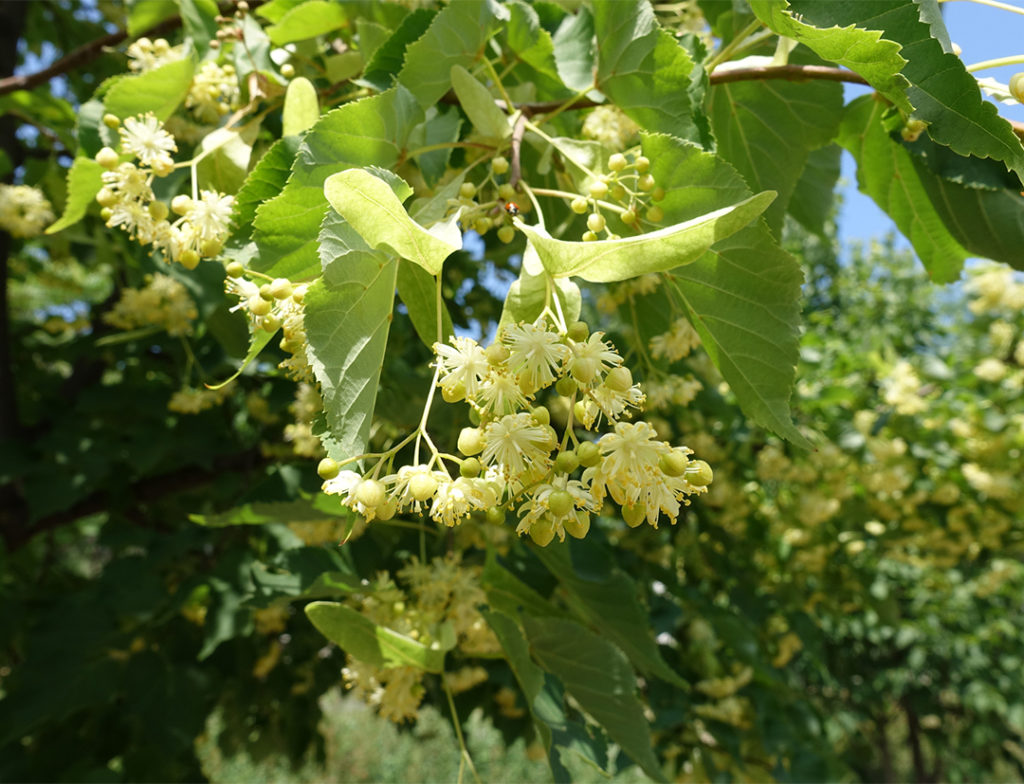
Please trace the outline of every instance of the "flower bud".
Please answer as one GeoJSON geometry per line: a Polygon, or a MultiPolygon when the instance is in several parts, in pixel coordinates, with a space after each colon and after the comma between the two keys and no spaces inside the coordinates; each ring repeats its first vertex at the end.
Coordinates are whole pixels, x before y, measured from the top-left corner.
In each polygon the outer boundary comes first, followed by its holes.
{"type": "Polygon", "coordinates": [[[366,507],[371,509],[383,505],[386,499],[386,491],[384,486],[380,481],[373,479],[369,479],[361,482],[357,487],[355,491],[355,499],[366,507]]]}
{"type": "Polygon", "coordinates": [[[295,69],[293,65],[289,63],[286,63],[281,66],[280,71],[281,74],[284,78],[289,79],[293,78],[295,75],[295,69]]]}
{"type": "Polygon", "coordinates": [[[243,277],[245,269],[243,265],[238,261],[234,261],[225,266],[226,273],[229,277],[238,278],[243,277]]]}
{"type": "Polygon", "coordinates": [[[505,174],[509,168],[509,163],[507,159],[502,156],[497,156],[492,159],[491,166],[493,172],[498,175],[505,174]]]}
{"type": "Polygon", "coordinates": [[[637,172],[642,174],[648,171],[650,167],[650,163],[649,159],[644,156],[640,156],[636,158],[635,163],[637,172]]]}
{"type": "Polygon", "coordinates": [[[515,230],[513,226],[505,225],[498,229],[497,236],[501,242],[507,244],[512,242],[515,238],[515,230]]]}
{"type": "Polygon", "coordinates": [[[473,199],[477,191],[476,185],[470,182],[464,182],[460,185],[459,192],[460,196],[467,199],[473,199]]]}
{"type": "Polygon", "coordinates": [[[1009,83],[1009,90],[1012,96],[1020,103],[1024,103],[1024,72],[1019,72],[1012,76],[1009,83]]]}
{"type": "Polygon", "coordinates": [[[120,161],[120,157],[116,151],[109,147],[103,147],[98,152],[95,157],[96,162],[100,164],[104,168],[111,170],[115,169],[118,165],[120,161]]]}
{"type": "Polygon", "coordinates": [[[644,174],[638,178],[637,186],[642,191],[651,191],[655,186],[655,181],[652,175],[648,174],[644,174]]]}
{"type": "Polygon", "coordinates": [[[481,453],[486,442],[482,431],[478,428],[467,427],[461,430],[458,439],[458,448],[464,455],[471,456],[481,453]]]}
{"type": "Polygon", "coordinates": [[[577,342],[583,342],[589,339],[590,334],[589,325],[584,321],[577,321],[568,326],[567,335],[571,340],[577,342]]]}
{"type": "Polygon", "coordinates": [[[538,546],[545,547],[551,542],[554,537],[554,527],[552,521],[546,517],[541,517],[532,524],[529,530],[529,536],[538,546]]]}
{"type": "Polygon", "coordinates": [[[550,424],[550,412],[546,407],[538,406],[531,409],[531,416],[534,423],[538,425],[546,425],[550,424]]]}
{"type": "Polygon", "coordinates": [[[689,463],[685,473],[686,480],[696,487],[705,487],[713,481],[713,471],[710,465],[706,461],[700,460],[696,460],[689,463]]]}
{"type": "Polygon", "coordinates": [[[657,223],[661,221],[664,217],[664,212],[660,206],[651,206],[646,213],[646,217],[650,222],[657,223]]]}
{"type": "Polygon", "coordinates": [[[555,385],[555,389],[558,394],[564,397],[571,397],[578,390],[578,385],[576,381],[570,377],[566,376],[559,379],[555,385]]]}
{"type": "Polygon", "coordinates": [[[622,153],[614,153],[609,157],[608,164],[609,171],[618,172],[622,171],[627,165],[627,159],[622,153]]]}
{"type": "Polygon", "coordinates": [[[321,479],[328,480],[334,478],[340,473],[340,466],[336,461],[328,457],[321,459],[317,467],[317,472],[321,479]]]}
{"type": "Polygon", "coordinates": [[[460,476],[467,478],[474,478],[480,475],[482,468],[480,461],[475,457],[469,457],[460,464],[460,476]]]}
{"type": "Polygon", "coordinates": [[[558,517],[562,517],[569,513],[573,508],[574,504],[572,496],[567,491],[561,490],[557,490],[548,495],[548,508],[552,514],[558,517]]]}
{"type": "Polygon", "coordinates": [[[564,474],[570,474],[577,469],[580,463],[579,459],[574,450],[568,450],[560,452],[556,458],[554,466],[556,472],[564,474]]]}
{"type": "Polygon", "coordinates": [[[590,441],[584,441],[577,446],[575,451],[580,464],[585,467],[592,467],[597,465],[601,460],[600,450],[596,444],[590,441]]]}
{"type": "Polygon", "coordinates": [[[408,486],[409,492],[416,501],[420,502],[424,502],[433,497],[437,490],[438,484],[436,479],[429,474],[421,473],[413,476],[410,480],[408,486]]]}
{"type": "Polygon", "coordinates": [[[598,237],[596,233],[589,231],[584,232],[581,238],[583,242],[590,242],[597,241],[598,237]]]}
{"type": "Polygon", "coordinates": [[[587,224],[589,229],[596,234],[602,231],[605,227],[605,218],[599,213],[592,213],[587,220],[587,224]]]}
{"type": "Polygon", "coordinates": [[[102,187],[95,197],[97,202],[103,207],[111,207],[119,201],[118,195],[111,189],[107,187],[102,187]]]}
{"type": "Polygon", "coordinates": [[[161,201],[152,201],[148,206],[148,211],[152,219],[157,222],[162,221],[168,217],[169,210],[166,204],[161,201]]]}
{"type": "MultiPolygon", "coordinates": [[[[272,306],[270,302],[262,298],[258,293],[249,297],[247,301],[247,308],[253,315],[262,317],[267,315],[272,311],[272,306]]],[[[186,251],[186,253],[194,253],[194,251],[186,251]]]]}
{"type": "Polygon", "coordinates": [[[659,460],[659,467],[665,475],[672,477],[677,477],[681,476],[686,472],[687,466],[689,461],[685,455],[678,451],[673,451],[663,454],[659,460]]]}
{"type": "Polygon", "coordinates": [[[180,216],[186,215],[192,208],[192,200],[188,195],[181,194],[174,197],[171,202],[171,210],[176,214],[180,216]]]}
{"type": "Polygon", "coordinates": [[[591,198],[596,199],[603,199],[608,193],[609,187],[607,183],[601,180],[598,180],[589,187],[588,192],[591,198]]]}
{"type": "Polygon", "coordinates": [[[620,392],[624,392],[631,388],[633,381],[629,368],[621,366],[610,369],[605,378],[604,384],[610,389],[620,392]]]}
{"type": "Polygon", "coordinates": [[[198,266],[200,259],[199,255],[195,250],[187,249],[181,252],[177,260],[184,267],[189,270],[193,270],[198,266]]]}
{"type": "Polygon", "coordinates": [[[442,387],[442,396],[445,401],[449,403],[455,403],[465,399],[465,388],[462,382],[454,385],[442,387]]]}
{"type": "Polygon", "coordinates": [[[591,520],[590,513],[579,509],[575,514],[568,517],[563,523],[564,530],[576,539],[583,539],[589,531],[591,520]]]}
{"type": "Polygon", "coordinates": [[[622,506],[622,512],[623,520],[632,528],[638,527],[646,520],[646,509],[643,505],[637,504],[638,505],[622,506]]]}
{"type": "Polygon", "coordinates": [[[285,299],[292,296],[293,290],[292,284],[288,279],[282,278],[275,278],[269,285],[269,291],[274,299],[285,299]]]}
{"type": "Polygon", "coordinates": [[[121,124],[121,120],[115,115],[111,113],[107,113],[103,115],[102,122],[109,128],[117,130],[121,124]]]}
{"type": "Polygon", "coordinates": [[[586,213],[589,208],[589,201],[585,198],[581,196],[578,196],[571,201],[570,206],[571,210],[575,213],[580,214],[586,213]]]}

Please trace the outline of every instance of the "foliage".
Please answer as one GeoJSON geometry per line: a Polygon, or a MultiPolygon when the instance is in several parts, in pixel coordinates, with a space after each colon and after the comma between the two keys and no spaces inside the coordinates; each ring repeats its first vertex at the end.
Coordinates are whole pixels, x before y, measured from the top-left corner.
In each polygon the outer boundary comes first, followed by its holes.
{"type": "Polygon", "coordinates": [[[1023,473],[1024,285],[1019,281],[1024,146],[953,51],[935,2],[636,2],[387,4],[286,0],[218,7],[210,0],[111,6],[23,5],[2,32],[23,62],[49,42],[68,53],[52,92],[43,76],[0,79],[4,184],[0,186],[0,249],[7,255],[0,369],[0,597],[0,778],[15,780],[195,780],[205,775],[196,752],[299,766],[336,752],[318,722],[339,683],[400,728],[438,710],[452,719],[461,776],[481,775],[462,730],[468,716],[487,715],[510,745],[529,741],[559,782],[630,767],[654,780],[1019,779],[1024,771],[1024,698],[1019,681],[1023,473]],[[923,265],[888,244],[836,259],[832,218],[840,146],[856,158],[858,185],[892,216],[923,265]],[[869,83],[875,93],[845,102],[840,81],[869,83]],[[976,254],[999,263],[963,267],[976,254]]]}

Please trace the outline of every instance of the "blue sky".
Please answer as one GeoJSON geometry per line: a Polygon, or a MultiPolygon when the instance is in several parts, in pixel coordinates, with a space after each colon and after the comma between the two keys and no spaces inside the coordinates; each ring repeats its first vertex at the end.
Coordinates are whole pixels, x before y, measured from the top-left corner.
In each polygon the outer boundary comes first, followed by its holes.
{"type": "MultiPolygon", "coordinates": [[[[963,60],[968,65],[1000,57],[1024,54],[1024,16],[966,0],[957,0],[943,4],[945,21],[952,41],[961,47],[963,60]]],[[[851,240],[882,236],[891,231],[896,233],[902,245],[907,246],[893,223],[875,204],[870,198],[860,193],[856,187],[855,165],[851,156],[844,152],[842,174],[848,185],[843,189],[844,203],[839,217],[840,240],[843,245],[851,240]]],[[[992,77],[1006,84],[1014,73],[1024,70],[1024,64],[984,70],[977,75],[992,77]]],[[[1024,122],[1024,106],[997,104],[1001,115],[1009,119],[1024,122]]],[[[847,100],[868,90],[855,85],[846,85],[847,100]]],[[[1019,0],[1001,0],[1006,4],[1024,9],[1024,3],[1019,0]]]]}

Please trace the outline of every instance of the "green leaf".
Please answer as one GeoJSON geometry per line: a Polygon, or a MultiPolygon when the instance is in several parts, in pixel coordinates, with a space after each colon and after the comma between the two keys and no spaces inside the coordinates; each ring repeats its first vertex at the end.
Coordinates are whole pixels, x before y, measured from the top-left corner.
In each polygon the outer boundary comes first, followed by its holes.
{"type": "Polygon", "coordinates": [[[417,126],[410,135],[409,146],[415,149],[430,146],[439,145],[443,148],[415,155],[415,160],[428,186],[432,188],[445,178],[454,147],[445,145],[458,141],[463,122],[457,107],[449,107],[445,112],[438,108],[427,109],[425,121],[417,126]]]}
{"type": "Polygon", "coordinates": [[[867,95],[849,104],[837,141],[852,153],[858,165],[857,176],[859,189],[870,197],[888,214],[911,243],[929,274],[936,282],[945,283],[957,278],[969,254],[950,232],[945,220],[936,209],[921,183],[919,172],[910,153],[890,136],[883,123],[884,107],[867,95]]]}
{"type": "Polygon", "coordinates": [[[207,154],[198,162],[196,169],[200,188],[210,188],[225,193],[232,193],[239,190],[246,178],[252,150],[251,144],[244,140],[238,132],[224,128],[218,128],[203,138],[199,146],[199,152],[207,154]]]}
{"type": "MultiPolygon", "coordinates": [[[[884,39],[882,32],[851,23],[844,26],[814,25],[794,16],[794,10],[788,0],[750,0],[751,9],[763,23],[780,35],[788,37],[806,45],[824,59],[847,67],[861,75],[879,92],[906,114],[910,114],[913,108],[906,95],[907,81],[900,73],[907,62],[901,55],[901,46],[896,42],[884,39]]],[[[819,6],[845,6],[845,3],[818,3],[819,6]]],[[[849,4],[850,11],[862,8],[861,3],[849,4]]]]}
{"type": "Polygon", "coordinates": [[[436,15],[426,32],[406,49],[404,64],[398,76],[398,83],[408,89],[424,109],[435,104],[451,88],[451,68],[457,65],[468,66],[475,61],[496,32],[498,18],[507,17],[507,11],[489,0],[462,0],[447,5],[436,15]]]}
{"type": "Polygon", "coordinates": [[[754,192],[769,189],[777,191],[780,197],[765,211],[765,219],[776,235],[780,232],[789,202],[811,150],[827,144],[834,136],[842,116],[843,100],[842,86],[838,83],[818,82],[795,83],[778,80],[727,83],[711,87],[709,109],[719,155],[736,167],[754,192]]]}
{"type": "Polygon", "coordinates": [[[860,26],[879,30],[884,37],[902,46],[901,55],[908,60],[901,73],[911,83],[905,94],[913,106],[913,117],[928,123],[928,136],[960,154],[999,160],[1024,180],[1024,148],[1008,122],[999,116],[995,106],[984,100],[975,78],[968,72],[959,57],[943,50],[942,44],[932,36],[930,26],[921,20],[919,4],[910,0],[880,0],[871,4],[822,3],[818,0],[794,0],[792,10],[803,15],[804,21],[822,27],[833,24],[848,24],[855,21],[860,26]]]}
{"type": "Polygon", "coordinates": [[[310,500],[305,499],[282,502],[252,502],[217,514],[189,514],[189,521],[207,527],[222,527],[238,525],[260,525],[276,523],[303,522],[319,521],[329,517],[346,517],[347,511],[338,504],[333,507],[319,501],[322,496],[317,496],[310,500]]]}
{"type": "Polygon", "coordinates": [[[233,221],[236,227],[243,229],[252,224],[259,205],[281,193],[287,180],[301,140],[297,135],[279,139],[266,151],[249,174],[235,198],[233,221]]]}
{"type": "Polygon", "coordinates": [[[299,134],[311,128],[317,121],[320,115],[317,91],[313,84],[304,77],[295,77],[289,84],[286,91],[282,120],[282,135],[287,136],[299,134]]]}
{"type": "MultiPolygon", "coordinates": [[[[666,664],[659,651],[651,630],[647,611],[638,601],[636,584],[628,575],[618,569],[602,568],[599,573],[591,571],[584,576],[578,573],[570,559],[570,549],[567,545],[535,549],[537,556],[568,592],[569,602],[577,612],[605,638],[616,644],[640,671],[647,675],[652,675],[689,692],[689,684],[666,664]]],[[[573,541],[573,553],[595,545],[578,545],[573,541]]]]}
{"type": "Polygon", "coordinates": [[[138,37],[156,25],[178,14],[178,6],[175,0],[129,0],[127,16],[127,30],[130,38],[138,37]]]}
{"type": "Polygon", "coordinates": [[[418,264],[431,275],[439,274],[445,259],[461,247],[461,235],[456,225],[452,223],[434,233],[423,228],[411,218],[390,186],[378,177],[363,169],[349,169],[328,178],[325,183],[325,194],[330,204],[363,238],[371,248],[386,251],[418,264]]]}
{"type": "Polygon", "coordinates": [[[528,585],[498,563],[493,551],[488,551],[480,582],[487,596],[487,601],[489,606],[513,618],[517,618],[523,613],[535,616],[565,617],[566,613],[557,608],[528,585]]]}
{"type": "Polygon", "coordinates": [[[278,23],[286,14],[297,6],[305,2],[307,0],[269,0],[271,1],[260,5],[255,9],[255,13],[262,18],[272,23],[278,23]]]}
{"type": "Polygon", "coordinates": [[[528,644],[518,624],[510,617],[502,613],[483,610],[482,614],[495,633],[501,645],[511,669],[524,695],[540,739],[547,754],[555,783],[574,781],[566,763],[573,757],[588,763],[605,775],[607,764],[607,749],[601,738],[594,738],[585,725],[568,717],[562,688],[558,681],[535,664],[530,657],[528,644]]]}
{"type": "MultiPolygon", "coordinates": [[[[321,250],[324,255],[325,279],[312,285],[305,297],[305,324],[308,342],[308,354],[315,376],[320,384],[326,422],[332,436],[327,446],[330,457],[343,459],[362,453],[368,438],[382,364],[392,317],[398,262],[373,253],[342,253],[343,263],[335,263],[334,253],[339,236],[339,222],[327,221],[321,234],[321,250]]],[[[342,239],[342,247],[349,248],[342,239]]]]}
{"type": "Polygon", "coordinates": [[[219,11],[215,0],[177,0],[183,28],[187,37],[191,40],[193,46],[201,59],[205,57],[210,50],[210,41],[215,39],[218,28],[216,17],[219,11]]]}
{"type": "Polygon", "coordinates": [[[812,233],[823,235],[828,221],[832,218],[835,188],[840,175],[841,148],[834,143],[810,152],[803,171],[793,190],[789,205],[789,214],[812,233]]]}
{"type": "Polygon", "coordinates": [[[463,109],[478,132],[485,138],[502,140],[510,136],[512,131],[508,116],[497,107],[489,90],[460,65],[453,65],[450,74],[452,86],[463,109]]]}
{"type": "Polygon", "coordinates": [[[523,79],[537,85],[539,93],[552,97],[571,93],[563,83],[559,75],[555,55],[555,47],[550,33],[542,27],[536,9],[521,0],[513,0],[506,5],[510,14],[509,19],[503,30],[507,47],[530,69],[528,78],[523,79]]]}
{"type": "Polygon", "coordinates": [[[579,92],[593,87],[596,56],[596,49],[594,39],[594,19],[587,7],[582,7],[575,13],[565,17],[553,36],[554,51],[558,73],[562,81],[573,91],[579,92]]]}
{"type": "Polygon", "coordinates": [[[277,23],[265,30],[272,43],[278,46],[311,38],[331,32],[346,25],[349,19],[344,5],[326,0],[308,0],[284,14],[277,23]]]}
{"type": "Polygon", "coordinates": [[[671,34],[659,28],[648,0],[636,0],[629,5],[619,0],[597,0],[593,6],[598,55],[597,87],[638,124],[649,131],[659,131],[700,142],[705,135],[706,123],[701,105],[692,103],[690,93],[684,86],[689,84],[695,65],[688,52],[682,48],[671,34]]]}
{"type": "Polygon", "coordinates": [[[194,75],[194,63],[189,57],[138,75],[122,78],[112,85],[104,99],[104,110],[122,119],[152,111],[161,122],[168,119],[186,97],[194,75]]]}
{"type": "Polygon", "coordinates": [[[263,329],[258,329],[253,332],[248,351],[238,370],[225,380],[219,383],[212,385],[206,385],[208,389],[215,390],[220,389],[230,383],[240,375],[256,358],[269,343],[277,331],[269,332],[263,329]]]}
{"type": "Polygon", "coordinates": [[[775,193],[768,191],[750,197],[731,206],[721,208],[690,220],[649,233],[622,239],[591,242],[570,242],[552,239],[541,227],[527,226],[517,219],[517,225],[528,237],[548,272],[555,277],[576,276],[592,282],[611,282],[625,280],[648,273],[666,271],[695,261],[713,244],[747,226],[760,215],[775,198],[775,193]]]}
{"type": "Polygon", "coordinates": [[[324,65],[327,78],[333,86],[350,79],[360,73],[363,69],[365,61],[362,52],[351,50],[324,58],[324,65]]]}
{"type": "Polygon", "coordinates": [[[346,104],[324,115],[304,136],[292,167],[292,173],[283,191],[257,208],[254,237],[260,249],[259,272],[297,280],[317,274],[320,268],[317,239],[328,205],[322,185],[328,176],[345,168],[375,165],[388,170],[397,163],[410,131],[424,116],[405,88],[398,87],[383,94],[346,104]]]}
{"type": "MultiPolygon", "coordinates": [[[[788,402],[794,383],[797,360],[802,272],[796,260],[778,246],[766,226],[759,222],[718,243],[694,263],[673,270],[674,292],[683,302],[708,354],[734,391],[745,414],[755,422],[804,447],[808,443],[790,421],[788,402]]],[[[738,174],[728,163],[689,144],[665,135],[644,135],[643,152],[652,161],[651,172],[667,194],[660,203],[668,220],[686,220],[744,197],[749,191],[738,174]]]]}
{"type": "Polygon", "coordinates": [[[415,640],[385,627],[379,626],[357,611],[339,603],[318,601],[306,605],[304,612],[320,633],[358,660],[375,667],[384,668],[410,666],[434,673],[441,673],[444,669],[444,650],[430,648],[415,640]]]}
{"type": "Polygon", "coordinates": [[[67,174],[67,195],[64,213],[61,218],[46,229],[46,234],[53,234],[73,225],[82,219],[102,186],[103,167],[91,158],[77,157],[73,163],[67,174]]]}
{"type": "Polygon", "coordinates": [[[415,329],[420,338],[428,348],[438,341],[445,343],[454,332],[451,317],[445,304],[441,302],[441,336],[438,338],[437,313],[436,279],[416,264],[403,260],[399,264],[397,279],[398,294],[405,306],[415,329]]]}
{"type": "Polygon", "coordinates": [[[430,26],[437,12],[429,9],[420,8],[405,17],[387,40],[375,48],[368,60],[360,83],[378,90],[385,90],[393,86],[403,65],[407,48],[424,34],[430,26]]]}
{"type": "MultiPolygon", "coordinates": [[[[499,333],[502,327],[523,322],[532,323],[541,315],[548,300],[550,285],[551,295],[557,297],[567,324],[578,320],[581,311],[582,299],[579,287],[570,278],[553,278],[545,274],[531,274],[528,268],[534,266],[524,260],[519,278],[512,282],[506,297],[499,325],[499,333]]],[[[532,245],[528,245],[525,253],[536,255],[536,251],[532,245]]]]}
{"type": "Polygon", "coordinates": [[[644,717],[642,705],[636,696],[636,676],[625,654],[610,642],[580,625],[564,619],[542,619],[526,616],[523,620],[531,651],[543,668],[559,677],[575,700],[646,773],[657,781],[667,781],[652,750],[649,724],[644,717]]]}

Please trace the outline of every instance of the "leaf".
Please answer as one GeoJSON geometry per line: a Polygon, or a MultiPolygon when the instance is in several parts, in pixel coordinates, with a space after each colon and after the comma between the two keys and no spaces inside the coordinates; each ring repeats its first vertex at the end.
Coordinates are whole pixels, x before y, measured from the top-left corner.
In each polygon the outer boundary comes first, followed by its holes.
{"type": "Polygon", "coordinates": [[[826,223],[831,219],[833,212],[835,187],[840,175],[841,148],[834,143],[810,152],[803,171],[793,190],[789,205],[789,214],[811,232],[821,235],[825,232],[826,223]]]}
{"type": "Polygon", "coordinates": [[[571,92],[563,83],[559,75],[555,55],[555,47],[550,33],[542,27],[536,9],[521,0],[513,0],[507,4],[509,19],[503,30],[507,48],[530,69],[529,76],[522,80],[531,82],[537,85],[539,93],[552,97],[571,94],[571,92]]]}
{"type": "Polygon", "coordinates": [[[717,143],[717,154],[735,166],[754,191],[773,189],[780,195],[765,212],[765,219],[777,236],[781,230],[789,202],[811,150],[825,145],[834,137],[842,116],[843,92],[841,84],[824,82],[791,83],[779,80],[727,83],[712,87],[710,91],[709,114],[717,143]]]}
{"type": "Polygon", "coordinates": [[[215,39],[218,28],[216,17],[219,13],[216,0],[177,0],[183,28],[200,58],[203,59],[210,50],[210,42],[215,39]]]}
{"type": "Polygon", "coordinates": [[[252,502],[217,514],[189,514],[189,521],[207,527],[222,527],[238,525],[260,525],[276,523],[305,522],[323,520],[330,517],[344,517],[348,513],[340,506],[333,510],[325,504],[319,504],[314,500],[302,500],[279,502],[252,502]]]}
{"type": "MultiPolygon", "coordinates": [[[[766,226],[760,221],[719,242],[694,263],[673,270],[674,293],[681,298],[707,352],[734,391],[745,414],[755,422],[804,447],[809,444],[790,421],[788,401],[793,388],[797,361],[802,273],[798,262],[778,246],[766,226]]],[[[685,220],[745,196],[749,191],[732,166],[692,145],[665,135],[644,135],[643,152],[652,161],[651,172],[667,194],[660,203],[668,220],[685,220]]]]}
{"type": "Polygon", "coordinates": [[[436,342],[445,343],[454,332],[451,317],[445,304],[441,302],[441,334],[438,338],[437,314],[436,279],[416,264],[403,260],[399,264],[397,279],[398,294],[405,306],[415,329],[420,338],[429,349],[436,342]]]}
{"type": "Polygon", "coordinates": [[[543,668],[559,677],[567,690],[587,713],[595,719],[615,742],[651,777],[658,781],[667,781],[651,746],[650,728],[643,714],[643,708],[636,696],[636,676],[625,655],[613,644],[576,623],[563,619],[543,619],[526,616],[523,621],[531,651],[543,668]]]}
{"type": "Polygon", "coordinates": [[[999,116],[995,106],[984,100],[976,80],[966,69],[960,58],[950,52],[945,52],[940,41],[932,37],[929,25],[921,20],[919,4],[910,0],[884,0],[871,4],[826,3],[800,0],[792,4],[793,11],[801,13],[805,21],[819,27],[856,22],[861,26],[877,29],[888,39],[902,46],[901,55],[908,60],[901,73],[911,83],[905,93],[913,107],[913,117],[928,123],[928,136],[960,154],[999,160],[1024,179],[1024,148],[1008,122],[999,116]]]}
{"type": "Polygon", "coordinates": [[[122,119],[151,112],[162,122],[168,119],[186,97],[194,74],[194,63],[189,57],[138,75],[122,78],[112,85],[104,99],[104,110],[122,119]]]}
{"type": "Polygon", "coordinates": [[[573,91],[579,92],[593,87],[596,53],[594,38],[594,18],[587,7],[582,7],[575,13],[565,17],[553,36],[554,52],[558,73],[562,81],[573,91]]]}
{"type": "Polygon", "coordinates": [[[388,668],[409,666],[433,673],[441,673],[444,669],[444,651],[430,648],[415,640],[385,627],[379,626],[357,611],[339,603],[319,601],[306,605],[305,610],[306,615],[318,631],[356,659],[377,668],[388,668]]]}
{"type": "Polygon", "coordinates": [[[304,77],[295,77],[289,84],[286,91],[282,120],[282,136],[289,136],[299,134],[311,128],[319,118],[320,114],[317,92],[313,84],[304,77]]]}
{"type": "Polygon", "coordinates": [[[567,613],[557,608],[546,599],[500,564],[493,552],[489,550],[479,582],[487,595],[488,605],[512,618],[518,618],[522,613],[540,617],[564,617],[567,613]]]}
{"type": "Polygon", "coordinates": [[[407,15],[397,27],[389,38],[377,47],[369,58],[359,83],[381,90],[386,90],[393,86],[402,67],[407,48],[427,31],[437,12],[429,9],[420,8],[407,15]]]}
{"type": "Polygon", "coordinates": [[[324,180],[331,174],[350,167],[375,165],[388,170],[397,163],[410,131],[424,117],[410,94],[400,86],[382,94],[346,104],[324,115],[305,135],[292,166],[292,173],[283,191],[257,209],[253,235],[261,251],[256,270],[273,276],[298,280],[319,273],[320,261],[317,251],[317,239],[328,205],[323,188],[324,180]]]}
{"type": "MultiPolygon", "coordinates": [[[[574,609],[606,639],[616,644],[640,671],[647,675],[652,675],[689,692],[689,684],[666,664],[659,651],[651,630],[647,612],[638,601],[636,584],[623,571],[607,568],[581,575],[574,567],[568,546],[536,548],[535,553],[568,592],[569,600],[574,609]]],[[[597,546],[572,542],[572,554],[597,546]]]]}
{"type": "Polygon", "coordinates": [[[335,85],[348,80],[360,73],[364,66],[364,55],[358,51],[350,50],[339,54],[329,56],[324,59],[324,66],[327,78],[331,84],[335,85]]]}
{"type": "Polygon", "coordinates": [[[178,8],[175,0],[129,0],[127,16],[127,30],[130,38],[136,38],[158,24],[176,15],[178,8]]]}
{"type": "Polygon", "coordinates": [[[568,717],[562,688],[557,679],[546,673],[531,660],[527,642],[519,626],[511,617],[501,613],[483,610],[482,614],[495,633],[501,645],[511,669],[524,695],[543,747],[548,754],[548,760],[555,782],[568,784],[574,780],[566,764],[570,754],[594,766],[603,773],[607,765],[607,749],[602,739],[593,737],[585,725],[568,717]]]}
{"type": "Polygon", "coordinates": [[[280,194],[287,180],[301,140],[299,136],[289,136],[275,141],[253,168],[235,197],[233,223],[240,230],[252,225],[258,206],[264,202],[280,194]]]}
{"type": "Polygon", "coordinates": [[[510,136],[512,131],[508,116],[498,108],[489,90],[460,65],[453,65],[451,71],[451,83],[463,109],[478,132],[485,138],[502,140],[510,136]]]}
{"type": "Polygon", "coordinates": [[[417,126],[410,135],[409,145],[415,149],[438,145],[442,148],[415,155],[415,160],[428,186],[433,188],[445,177],[454,146],[443,146],[458,141],[463,122],[457,107],[450,107],[445,111],[440,111],[440,107],[427,109],[425,121],[417,126]]]}
{"type": "Polygon", "coordinates": [[[417,224],[408,214],[390,186],[378,177],[363,169],[349,169],[328,178],[325,183],[325,194],[330,204],[363,238],[371,248],[384,250],[418,264],[431,275],[439,274],[445,259],[461,247],[461,237],[456,226],[454,232],[445,232],[446,236],[438,236],[417,224]]]}
{"type": "Polygon", "coordinates": [[[766,191],[728,207],[724,207],[688,221],[634,237],[594,242],[570,242],[553,239],[540,227],[526,225],[517,219],[516,224],[527,236],[537,252],[545,269],[554,277],[577,276],[592,282],[611,282],[625,280],[648,273],[664,271],[693,262],[713,244],[748,225],[760,215],[775,198],[774,192],[766,191]]]}
{"type": "Polygon", "coordinates": [[[278,23],[289,11],[306,1],[304,0],[269,0],[271,1],[260,5],[255,9],[255,13],[261,17],[272,23],[278,23]]]}
{"type": "Polygon", "coordinates": [[[952,235],[946,222],[933,205],[920,182],[920,176],[908,151],[892,139],[883,124],[884,107],[865,95],[849,104],[837,141],[852,153],[858,165],[857,172],[858,188],[869,196],[888,214],[911,243],[932,279],[941,284],[957,278],[969,254],[952,235]]]}
{"type": "Polygon", "coordinates": [[[225,193],[237,192],[245,180],[252,151],[251,145],[242,138],[239,132],[225,128],[218,128],[203,138],[199,146],[199,153],[206,153],[196,167],[200,188],[210,188],[225,193]]]}
{"type": "MultiPolygon", "coordinates": [[[[507,294],[498,328],[499,333],[504,326],[523,322],[532,323],[541,315],[547,301],[549,284],[551,288],[551,294],[558,298],[566,323],[571,323],[578,320],[581,311],[582,299],[579,287],[570,278],[552,278],[545,274],[534,275],[529,272],[525,259],[520,275],[511,285],[507,294]]],[[[527,246],[526,254],[537,252],[531,246],[527,246]]]]}
{"type": "Polygon", "coordinates": [[[461,0],[444,7],[434,18],[426,32],[406,49],[404,64],[396,80],[412,93],[423,109],[435,104],[451,88],[451,68],[457,65],[468,66],[477,59],[491,37],[496,33],[498,18],[507,18],[507,12],[491,0],[461,0]]]}
{"type": "Polygon", "coordinates": [[[690,93],[684,86],[689,84],[695,65],[688,52],[680,46],[672,35],[658,27],[650,3],[645,0],[635,0],[628,6],[620,0],[597,0],[593,5],[598,57],[597,70],[597,87],[643,128],[652,131],[661,131],[694,141],[701,141],[705,135],[706,123],[701,105],[692,103],[690,93]]]}
{"type": "Polygon", "coordinates": [[[332,241],[338,236],[337,221],[326,222],[320,239],[326,278],[311,285],[305,297],[305,322],[308,344],[308,356],[323,397],[325,419],[332,436],[327,450],[333,459],[344,459],[361,453],[367,442],[392,315],[398,261],[363,252],[344,256],[344,263],[334,263],[332,241]]]}
{"type": "Polygon", "coordinates": [[[276,333],[276,329],[273,333],[263,329],[258,329],[253,332],[250,344],[249,349],[238,370],[225,380],[219,383],[212,385],[206,385],[207,389],[217,390],[222,388],[236,379],[261,352],[265,348],[276,333]]]}
{"type": "Polygon", "coordinates": [[[267,28],[266,33],[271,42],[278,46],[311,38],[331,32],[348,24],[348,17],[344,5],[326,0],[308,0],[284,14],[277,23],[267,28]]]}
{"type": "MultiPolygon", "coordinates": [[[[851,23],[844,27],[811,24],[794,17],[794,10],[788,0],[750,0],[750,7],[760,20],[779,35],[791,38],[807,46],[824,59],[847,67],[864,77],[870,85],[905,113],[910,114],[914,109],[906,95],[907,81],[900,73],[907,62],[901,55],[901,46],[896,42],[884,39],[882,32],[851,23]]],[[[841,3],[825,3],[820,5],[846,5],[841,3]]],[[[852,8],[861,8],[861,4],[853,4],[852,8]]]]}
{"type": "Polygon", "coordinates": [[[102,179],[103,167],[92,158],[78,157],[74,161],[67,174],[67,195],[64,213],[61,218],[46,229],[46,234],[54,234],[77,223],[85,216],[96,195],[102,187],[102,179]]]}

